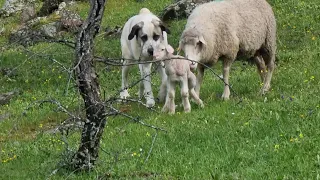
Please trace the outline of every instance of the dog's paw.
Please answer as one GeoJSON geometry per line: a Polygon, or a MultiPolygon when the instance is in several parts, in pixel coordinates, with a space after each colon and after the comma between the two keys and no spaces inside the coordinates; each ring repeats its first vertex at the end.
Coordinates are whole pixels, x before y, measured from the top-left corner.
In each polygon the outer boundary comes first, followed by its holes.
{"type": "Polygon", "coordinates": [[[123,99],[127,99],[129,96],[130,98],[130,96],[127,90],[123,90],[125,91],[121,91],[120,94],[120,98],[123,99]]]}
{"type": "Polygon", "coordinates": [[[148,108],[153,107],[155,105],[155,101],[152,99],[148,99],[150,100],[147,100],[146,104],[148,108]]]}

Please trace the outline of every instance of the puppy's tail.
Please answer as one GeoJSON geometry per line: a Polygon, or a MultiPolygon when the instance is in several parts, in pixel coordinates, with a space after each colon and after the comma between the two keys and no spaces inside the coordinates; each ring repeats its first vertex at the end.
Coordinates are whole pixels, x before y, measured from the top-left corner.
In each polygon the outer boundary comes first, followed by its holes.
{"type": "Polygon", "coordinates": [[[139,13],[139,14],[150,13],[151,13],[149,9],[145,8],[142,8],[139,13]]]}

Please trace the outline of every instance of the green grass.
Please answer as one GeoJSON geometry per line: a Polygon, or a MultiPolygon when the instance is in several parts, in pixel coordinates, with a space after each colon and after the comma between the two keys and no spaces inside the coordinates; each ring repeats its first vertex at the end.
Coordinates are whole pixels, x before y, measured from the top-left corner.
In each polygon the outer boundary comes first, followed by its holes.
{"type": "MultiPolygon", "coordinates": [[[[67,88],[68,75],[61,66],[51,60],[55,59],[67,68],[73,65],[73,50],[58,44],[41,43],[27,49],[32,52],[47,56],[37,56],[20,46],[7,44],[6,37],[12,28],[18,25],[18,15],[1,21],[6,28],[5,36],[0,36],[0,46],[4,47],[0,55],[0,68],[16,68],[11,77],[0,76],[0,93],[18,89],[21,94],[13,99],[8,105],[0,106],[0,115],[9,114],[8,118],[0,121],[0,179],[96,179],[100,177],[115,179],[209,179],[213,177],[217,179],[316,179],[320,177],[320,126],[318,121],[320,117],[319,79],[320,55],[320,20],[318,0],[303,1],[283,0],[270,0],[276,16],[278,28],[277,39],[277,66],[272,81],[272,90],[264,97],[257,95],[260,88],[259,77],[254,66],[244,65],[237,61],[232,67],[230,83],[239,96],[233,95],[230,101],[223,102],[220,98],[224,85],[207,70],[201,92],[201,97],[206,106],[202,110],[192,103],[192,113],[184,114],[181,107],[177,108],[177,113],[172,116],[150,111],[139,105],[132,103],[127,105],[117,104],[116,106],[126,111],[133,116],[140,116],[144,122],[166,129],[167,133],[159,131],[131,122],[120,116],[109,118],[101,144],[102,150],[95,170],[87,173],[76,173],[58,168],[71,156],[65,153],[66,145],[61,134],[54,135],[46,133],[69,117],[57,110],[56,106],[48,104],[40,106],[34,105],[36,100],[55,99],[70,111],[76,114],[82,114],[82,100],[72,82],[67,88]],[[149,160],[145,162],[156,132],[157,136],[149,160]],[[58,169],[57,173],[51,173],[58,169]],[[238,104],[241,97],[242,102],[238,104]]],[[[148,7],[158,15],[166,5],[170,4],[170,0],[163,1],[149,0],[139,4],[134,0],[126,1],[109,1],[101,27],[123,25],[127,19],[138,12],[141,7],[148,7]]],[[[120,88],[121,71],[120,67],[111,67],[111,71],[106,71],[104,64],[97,64],[102,93],[107,96],[115,93],[120,88]]],[[[119,38],[103,38],[102,34],[96,40],[95,51],[97,55],[108,57],[121,57],[119,38]]],[[[172,33],[169,37],[169,42],[176,48],[186,20],[176,20],[169,23],[172,33]]],[[[76,151],[81,136],[79,131],[70,131],[67,140],[71,150],[76,151]]],[[[73,10],[78,11],[83,18],[87,17],[88,3],[80,3],[73,10]]],[[[140,78],[136,67],[132,69],[130,78],[131,82],[140,78]]],[[[217,73],[221,73],[221,62],[213,68],[217,73]]],[[[155,87],[160,84],[158,76],[153,76],[155,87]]],[[[131,95],[137,96],[137,87],[130,89],[131,95]]],[[[162,104],[157,104],[157,110],[160,111],[162,104]]],[[[175,101],[180,105],[180,97],[175,101]]],[[[156,95],[158,88],[153,88],[156,95]]]]}

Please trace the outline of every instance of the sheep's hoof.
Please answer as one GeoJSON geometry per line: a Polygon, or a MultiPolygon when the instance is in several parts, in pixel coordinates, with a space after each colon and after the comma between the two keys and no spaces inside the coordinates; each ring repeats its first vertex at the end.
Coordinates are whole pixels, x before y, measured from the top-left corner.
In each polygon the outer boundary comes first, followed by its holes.
{"type": "Polygon", "coordinates": [[[163,113],[167,113],[168,112],[168,108],[165,106],[163,107],[161,112],[163,113]]]}
{"type": "Polygon", "coordinates": [[[187,109],[185,109],[184,112],[186,113],[190,113],[191,111],[191,109],[189,108],[187,109]]]}
{"type": "Polygon", "coordinates": [[[225,100],[226,101],[230,99],[228,96],[222,96],[222,100],[225,100]]]}
{"type": "Polygon", "coordinates": [[[201,107],[199,108],[204,108],[204,104],[203,103],[201,99],[198,105],[201,107]]]}
{"type": "Polygon", "coordinates": [[[159,102],[164,102],[166,98],[166,95],[159,95],[157,99],[158,99],[159,102]]]}
{"type": "Polygon", "coordinates": [[[259,93],[259,94],[263,96],[268,92],[270,88],[262,88],[259,93]]]}

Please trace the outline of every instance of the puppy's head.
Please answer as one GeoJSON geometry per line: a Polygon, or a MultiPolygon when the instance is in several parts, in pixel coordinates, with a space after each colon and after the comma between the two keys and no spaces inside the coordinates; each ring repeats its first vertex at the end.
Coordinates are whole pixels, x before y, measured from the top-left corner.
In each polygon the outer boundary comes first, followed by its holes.
{"type": "Polygon", "coordinates": [[[153,52],[156,46],[160,43],[164,41],[163,32],[164,31],[169,34],[170,34],[170,30],[166,27],[165,27],[161,21],[154,19],[151,21],[142,21],[133,26],[128,37],[128,40],[132,40],[135,36],[137,40],[137,41],[140,45],[142,49],[141,56],[146,57],[150,57],[150,59],[153,55],[153,52]]]}

